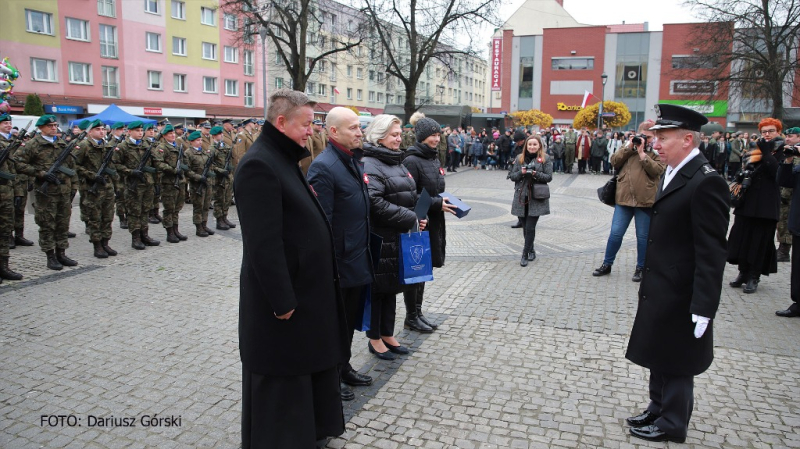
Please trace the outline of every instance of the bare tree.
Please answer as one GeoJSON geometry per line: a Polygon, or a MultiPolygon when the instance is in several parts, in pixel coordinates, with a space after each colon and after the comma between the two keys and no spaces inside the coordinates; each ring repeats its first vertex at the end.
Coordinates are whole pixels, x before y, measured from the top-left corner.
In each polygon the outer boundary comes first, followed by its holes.
{"type": "Polygon", "coordinates": [[[475,44],[473,40],[480,25],[484,23],[495,24],[499,22],[496,13],[501,0],[363,0],[363,11],[368,19],[372,42],[381,50],[381,57],[370,62],[378,65],[389,75],[395,77],[404,88],[405,94],[404,109],[406,122],[422,103],[431,102],[429,97],[418,103],[417,87],[431,62],[437,60],[441,62],[451,77],[460,75],[460,71],[454,62],[458,56],[474,56],[485,51],[485,43],[475,44]]]}
{"type": "Polygon", "coordinates": [[[305,91],[307,83],[318,63],[335,54],[350,51],[361,44],[361,26],[355,27],[352,31],[344,29],[329,16],[326,26],[325,13],[319,6],[322,2],[315,0],[223,0],[221,4],[224,12],[244,18],[244,23],[236,42],[249,47],[263,30],[293,82],[292,88],[299,91],[305,91]],[[320,31],[327,31],[328,37],[322,39],[320,31]]]}
{"type": "Polygon", "coordinates": [[[785,97],[797,98],[798,90],[795,84],[800,68],[798,57],[798,42],[800,38],[800,0],[686,0],[685,4],[693,9],[697,17],[708,23],[698,27],[696,32],[687,36],[691,42],[698,43],[700,50],[697,57],[708,71],[707,80],[727,87],[741,96],[742,100],[772,108],[772,116],[779,119],[783,118],[785,97]]]}

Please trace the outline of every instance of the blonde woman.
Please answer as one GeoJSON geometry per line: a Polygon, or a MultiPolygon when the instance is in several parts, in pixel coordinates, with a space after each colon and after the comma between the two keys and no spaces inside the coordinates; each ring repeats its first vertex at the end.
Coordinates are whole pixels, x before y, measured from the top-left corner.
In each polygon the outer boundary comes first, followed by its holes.
{"type": "Polygon", "coordinates": [[[523,145],[523,152],[515,158],[509,178],[515,182],[515,192],[512,207],[512,214],[520,218],[523,224],[524,245],[520,265],[526,267],[528,263],[537,257],[534,249],[535,231],[539,216],[550,214],[549,203],[549,198],[534,199],[534,184],[547,184],[552,180],[553,164],[546,152],[541,137],[537,135],[532,135],[526,139],[523,145]]]}

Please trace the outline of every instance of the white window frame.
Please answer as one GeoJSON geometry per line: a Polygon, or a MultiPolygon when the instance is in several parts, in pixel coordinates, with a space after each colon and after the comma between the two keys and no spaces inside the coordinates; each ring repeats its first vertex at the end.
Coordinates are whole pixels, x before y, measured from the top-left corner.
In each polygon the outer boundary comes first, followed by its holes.
{"type": "Polygon", "coordinates": [[[371,102],[375,102],[375,91],[368,91],[368,101],[371,102]]]}
{"type": "Polygon", "coordinates": [[[26,25],[26,31],[31,33],[38,34],[49,35],[54,36],[53,14],[51,13],[35,10],[25,9],[26,25]],[[41,14],[42,21],[37,24],[33,24],[33,14],[41,14]],[[38,31],[35,27],[35,25],[39,25],[42,29],[38,31]]]}
{"type": "Polygon", "coordinates": [[[104,24],[99,24],[99,31],[100,29],[99,37],[101,54],[101,58],[118,59],[119,53],[118,49],[117,30],[116,26],[104,24]],[[104,41],[104,39],[108,33],[101,32],[105,29],[111,30],[111,35],[113,42],[104,41]],[[107,51],[113,47],[113,54],[107,51]],[[104,49],[106,53],[104,56],[104,49]]]}
{"type": "Polygon", "coordinates": [[[382,92],[378,92],[376,101],[379,103],[383,103],[384,101],[384,95],[382,92]]]}
{"type": "Polygon", "coordinates": [[[357,89],[357,93],[356,100],[358,101],[362,101],[362,97],[363,93],[362,89],[357,89]]]}
{"type": "Polygon", "coordinates": [[[346,70],[346,74],[348,78],[352,78],[353,74],[353,66],[351,65],[347,65],[346,70]]]}
{"type": "Polygon", "coordinates": [[[254,52],[251,50],[243,50],[243,67],[244,75],[249,76],[254,76],[254,52]]]}
{"type": "Polygon", "coordinates": [[[161,44],[161,35],[158,33],[146,32],[146,51],[151,52],[162,53],[161,44]],[[154,38],[155,47],[152,46],[151,38],[154,38]]]}
{"type": "Polygon", "coordinates": [[[306,90],[306,94],[309,96],[312,96],[316,94],[316,92],[315,87],[316,87],[314,82],[307,82],[306,90]]]}
{"type": "Polygon", "coordinates": [[[224,46],[224,62],[238,64],[238,48],[229,46],[224,46]],[[233,56],[232,58],[229,58],[229,54],[233,56]]]}
{"type": "Polygon", "coordinates": [[[238,20],[237,16],[233,14],[225,13],[224,16],[224,29],[232,31],[238,31],[238,20]]]}
{"type": "Polygon", "coordinates": [[[201,24],[209,26],[216,26],[216,22],[217,10],[215,9],[205,7],[201,7],[201,24]],[[211,19],[210,23],[206,21],[207,17],[207,16],[211,19]]]}
{"type": "Polygon", "coordinates": [[[156,15],[160,15],[159,7],[160,5],[160,0],[144,0],[144,11],[147,13],[156,15]],[[155,9],[150,9],[150,8],[154,8],[155,9]]]}
{"type": "Polygon", "coordinates": [[[359,68],[356,68],[356,78],[359,79],[363,79],[363,70],[361,67],[357,67],[359,68]]]}
{"type": "Polygon", "coordinates": [[[147,71],[147,78],[148,78],[147,82],[148,90],[163,90],[163,73],[160,71],[147,71]],[[154,79],[156,79],[157,83],[153,83],[154,79]],[[157,87],[154,87],[154,84],[157,84],[157,87]]]}
{"type": "Polygon", "coordinates": [[[179,20],[186,20],[186,5],[184,1],[178,0],[171,0],[171,18],[179,20]]]}
{"type": "Polygon", "coordinates": [[[217,45],[213,43],[203,42],[202,43],[202,59],[216,61],[217,59],[217,45]],[[206,49],[208,48],[212,50],[212,57],[207,57],[206,54],[206,49]]]}
{"type": "Polygon", "coordinates": [[[98,0],[98,15],[102,16],[116,18],[116,0],[98,0]]]}
{"type": "Polygon", "coordinates": [[[322,60],[318,61],[318,67],[319,67],[318,71],[321,73],[322,73],[326,72],[327,64],[325,60],[322,60]]]}
{"type": "Polygon", "coordinates": [[[187,57],[187,39],[181,37],[173,36],[172,41],[172,55],[187,57]],[[177,49],[178,50],[182,50],[182,52],[177,51],[176,52],[176,47],[181,47],[177,49]],[[179,45],[175,46],[177,42],[179,45]]]}
{"type": "Polygon", "coordinates": [[[284,79],[281,77],[276,77],[275,80],[275,89],[279,89],[283,88],[284,84],[284,79]]]}
{"type": "Polygon", "coordinates": [[[348,100],[352,100],[352,88],[347,88],[346,91],[347,98],[348,100]]]}
{"type": "Polygon", "coordinates": [[[239,93],[238,86],[239,88],[238,80],[227,79],[224,81],[225,85],[225,96],[238,97],[239,93]],[[233,87],[233,89],[229,89],[229,87],[233,87]]]}
{"type": "Polygon", "coordinates": [[[325,84],[320,84],[322,83],[318,84],[317,92],[318,96],[323,97],[327,96],[327,85],[325,84]]]}
{"type": "Polygon", "coordinates": [[[101,95],[105,98],[120,98],[119,71],[118,67],[110,66],[101,66],[101,70],[103,94],[101,95]],[[114,78],[113,82],[109,82],[107,78],[107,74],[113,72],[114,78]],[[113,88],[116,95],[111,95],[111,89],[113,88]]]}
{"type": "Polygon", "coordinates": [[[254,97],[255,99],[255,83],[249,82],[244,82],[244,107],[255,107],[254,97]]]}
{"type": "Polygon", "coordinates": [[[65,19],[65,35],[66,39],[78,41],[89,42],[91,41],[91,34],[90,29],[89,22],[85,20],[67,17],[65,19]],[[81,32],[82,36],[75,36],[71,34],[72,27],[71,26],[71,22],[77,23],[82,26],[81,32]]]}
{"type": "Polygon", "coordinates": [[[218,78],[216,77],[210,77],[204,76],[203,79],[203,93],[216,94],[218,94],[218,78]],[[213,80],[213,86],[214,90],[207,90],[207,81],[209,80],[213,80]]]}
{"type": "Polygon", "coordinates": [[[80,62],[68,62],[68,78],[70,84],[89,85],[93,85],[93,77],[91,65],[92,64],[80,62]],[[80,67],[81,74],[87,81],[82,81],[76,80],[73,76],[80,67]]]}
{"type": "Polygon", "coordinates": [[[336,81],[337,79],[337,64],[332,62],[331,61],[330,68],[330,73],[329,80],[332,81],[336,81]]]}
{"type": "Polygon", "coordinates": [[[187,74],[182,74],[174,73],[173,76],[173,91],[179,93],[188,93],[187,84],[187,74]],[[179,89],[180,86],[183,89],[179,89]]]}
{"type": "Polygon", "coordinates": [[[57,69],[56,61],[48,59],[40,58],[36,58],[30,57],[31,75],[31,80],[41,82],[51,82],[56,83],[58,82],[57,69]],[[39,73],[36,69],[36,64],[40,62],[45,62],[45,69],[47,77],[36,77],[39,73]]]}

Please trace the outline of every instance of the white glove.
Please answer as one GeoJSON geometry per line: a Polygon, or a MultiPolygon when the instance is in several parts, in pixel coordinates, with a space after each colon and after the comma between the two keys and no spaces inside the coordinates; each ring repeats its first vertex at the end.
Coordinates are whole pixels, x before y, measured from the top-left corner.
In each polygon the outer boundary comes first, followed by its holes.
{"type": "Polygon", "coordinates": [[[705,332],[711,319],[693,314],[692,315],[692,322],[696,323],[694,334],[695,338],[701,338],[705,332]]]}

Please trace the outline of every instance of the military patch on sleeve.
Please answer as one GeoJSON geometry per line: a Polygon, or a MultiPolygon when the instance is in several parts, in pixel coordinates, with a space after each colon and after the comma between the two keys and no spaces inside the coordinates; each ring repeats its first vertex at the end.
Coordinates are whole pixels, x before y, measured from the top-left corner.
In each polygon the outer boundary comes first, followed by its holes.
{"type": "Polygon", "coordinates": [[[717,171],[709,165],[708,164],[704,164],[702,167],[704,174],[706,174],[706,175],[713,172],[713,173],[717,173],[717,171]]]}

